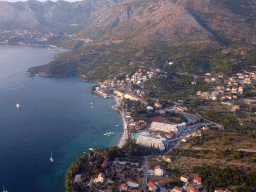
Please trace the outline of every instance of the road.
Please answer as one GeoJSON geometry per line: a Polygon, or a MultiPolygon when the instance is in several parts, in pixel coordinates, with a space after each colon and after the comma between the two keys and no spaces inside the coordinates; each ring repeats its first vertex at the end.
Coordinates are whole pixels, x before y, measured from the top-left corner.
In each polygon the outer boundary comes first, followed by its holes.
{"type": "Polygon", "coordinates": [[[144,161],[145,159],[144,164],[144,178],[142,190],[145,192],[146,192],[147,177],[148,173],[148,158],[152,156],[144,156],[144,161]]]}
{"type": "Polygon", "coordinates": [[[218,126],[218,127],[222,127],[223,126],[219,124],[211,121],[207,119],[206,119],[199,114],[199,113],[194,110],[194,111],[198,117],[199,117],[205,120],[206,121],[207,121],[218,126]]]}

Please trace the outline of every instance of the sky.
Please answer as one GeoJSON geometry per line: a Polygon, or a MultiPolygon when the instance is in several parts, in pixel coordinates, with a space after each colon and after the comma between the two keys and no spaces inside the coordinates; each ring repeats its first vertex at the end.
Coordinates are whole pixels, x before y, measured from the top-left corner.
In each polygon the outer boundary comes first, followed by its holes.
{"type": "MultiPolygon", "coordinates": [[[[22,1],[24,2],[28,0],[0,0],[1,1],[13,2],[17,2],[22,1]]],[[[71,2],[82,1],[80,0],[66,0],[64,1],[71,2]]],[[[41,2],[47,1],[45,0],[37,0],[41,2]]],[[[58,0],[52,0],[50,1],[54,1],[54,2],[58,0]]]]}

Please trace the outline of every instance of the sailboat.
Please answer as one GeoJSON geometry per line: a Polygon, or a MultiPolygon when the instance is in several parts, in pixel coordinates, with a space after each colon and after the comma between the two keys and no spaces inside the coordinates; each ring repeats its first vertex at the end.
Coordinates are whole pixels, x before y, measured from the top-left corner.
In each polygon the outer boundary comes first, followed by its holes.
{"type": "Polygon", "coordinates": [[[52,157],[52,151],[51,154],[50,161],[53,162],[54,162],[54,161],[52,157]]]}
{"type": "Polygon", "coordinates": [[[18,108],[21,108],[21,105],[20,104],[16,104],[17,109],[18,108]]]}
{"type": "Polygon", "coordinates": [[[7,192],[7,189],[6,191],[4,185],[3,187],[3,192],[7,192]]]}

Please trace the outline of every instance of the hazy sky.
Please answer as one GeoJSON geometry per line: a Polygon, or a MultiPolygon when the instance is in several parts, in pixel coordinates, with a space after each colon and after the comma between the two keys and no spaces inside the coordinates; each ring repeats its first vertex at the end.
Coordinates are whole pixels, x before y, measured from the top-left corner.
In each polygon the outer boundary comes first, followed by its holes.
{"type": "MultiPolygon", "coordinates": [[[[0,0],[1,1],[15,2],[21,1],[25,2],[23,1],[28,1],[26,0],[0,0]]],[[[66,0],[64,1],[73,2],[80,1],[82,0],[66,0]]],[[[43,2],[47,0],[37,0],[43,2]]],[[[50,1],[54,1],[54,2],[58,0],[52,0],[50,1]]]]}

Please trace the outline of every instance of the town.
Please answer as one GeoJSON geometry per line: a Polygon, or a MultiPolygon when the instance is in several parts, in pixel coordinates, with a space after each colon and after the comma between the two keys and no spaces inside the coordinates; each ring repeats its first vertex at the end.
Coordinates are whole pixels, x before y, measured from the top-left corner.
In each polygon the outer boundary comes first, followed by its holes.
{"type": "Polygon", "coordinates": [[[76,34],[72,34],[56,32],[51,32],[54,30],[38,30],[40,29],[33,30],[17,29],[15,30],[0,30],[0,35],[1,33],[0,39],[0,43],[3,44],[16,44],[27,45],[25,44],[32,45],[30,44],[38,45],[42,45],[46,46],[50,45],[56,48],[56,44],[59,39],[64,38],[72,38],[76,37],[76,34]]]}
{"type": "MultiPolygon", "coordinates": [[[[105,98],[114,97],[117,104],[111,107],[121,113],[123,120],[123,134],[118,145],[118,149],[113,149],[116,153],[125,153],[122,155],[116,155],[112,156],[113,151],[109,152],[108,149],[99,151],[96,149],[85,155],[91,166],[98,164],[100,168],[97,173],[97,177],[91,177],[86,179],[83,174],[69,174],[69,181],[66,187],[67,191],[74,186],[84,186],[87,190],[108,191],[171,191],[175,192],[182,191],[186,192],[207,191],[202,187],[202,183],[206,178],[199,174],[193,172],[191,166],[190,171],[175,173],[169,170],[171,166],[179,164],[180,160],[175,154],[185,149],[188,144],[192,147],[196,143],[202,141],[205,136],[211,134],[210,130],[224,132],[231,127],[216,121],[210,117],[207,119],[205,114],[201,113],[200,109],[209,108],[220,108],[233,114],[236,120],[242,127],[244,123],[250,124],[251,121],[237,114],[242,113],[240,109],[246,109],[252,113],[245,113],[251,115],[250,120],[255,117],[250,108],[255,102],[255,98],[247,98],[255,96],[254,92],[250,90],[255,81],[255,76],[254,72],[248,72],[238,73],[230,77],[220,74],[213,74],[207,73],[201,77],[192,75],[194,80],[190,82],[190,86],[195,86],[199,80],[206,82],[210,87],[209,91],[197,91],[195,95],[190,95],[191,102],[188,102],[183,98],[177,99],[176,101],[170,102],[152,98],[148,99],[143,98],[148,92],[144,87],[145,82],[154,78],[166,78],[168,74],[158,68],[149,68],[148,70],[140,69],[132,75],[126,75],[122,80],[108,80],[96,86],[92,87],[91,91],[100,95],[105,98]],[[201,105],[199,109],[196,105],[191,110],[191,103],[194,104],[195,100],[208,105],[201,105]],[[247,96],[243,91],[247,90],[247,96]],[[74,180],[70,180],[70,175],[74,180]]],[[[215,192],[230,191],[234,191],[234,188],[226,188],[214,187],[215,192]]],[[[181,75],[192,76],[186,73],[181,75]]],[[[170,66],[174,62],[168,62],[170,66]]]]}

